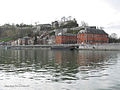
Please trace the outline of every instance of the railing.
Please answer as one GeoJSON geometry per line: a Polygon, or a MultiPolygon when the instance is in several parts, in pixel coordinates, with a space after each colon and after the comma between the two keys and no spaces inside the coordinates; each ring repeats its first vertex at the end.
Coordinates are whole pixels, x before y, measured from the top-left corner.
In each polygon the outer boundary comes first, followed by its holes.
{"type": "Polygon", "coordinates": [[[34,48],[35,47],[49,47],[47,48],[52,47],[61,46],[66,47],[75,46],[79,46],[84,47],[82,46],[89,48],[95,46],[93,47],[100,48],[113,48],[118,49],[116,48],[120,49],[120,43],[108,43],[104,44],[61,44],[55,45],[57,44],[45,45],[22,45],[10,46],[10,45],[6,47],[27,47],[25,48],[29,47],[27,48],[32,47],[34,48]]]}

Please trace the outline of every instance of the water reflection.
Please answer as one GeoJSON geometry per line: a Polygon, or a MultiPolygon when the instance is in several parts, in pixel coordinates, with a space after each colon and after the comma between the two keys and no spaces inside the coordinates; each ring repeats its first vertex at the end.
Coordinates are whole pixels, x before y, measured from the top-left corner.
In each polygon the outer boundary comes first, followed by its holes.
{"type": "Polygon", "coordinates": [[[32,49],[27,49],[25,50],[0,50],[0,73],[6,74],[6,75],[0,78],[2,81],[3,79],[5,80],[12,77],[11,75],[19,75],[15,77],[18,79],[23,78],[21,79],[31,80],[40,81],[38,84],[42,83],[44,81],[48,83],[49,82],[65,82],[69,84],[74,83],[74,81],[81,80],[89,80],[90,78],[97,77],[109,76],[109,73],[103,72],[112,65],[118,64],[116,58],[118,58],[118,55],[116,55],[120,52],[102,51],[78,51],[60,50],[56,50],[42,49],[38,49],[30,50],[32,49]]]}
{"type": "Polygon", "coordinates": [[[114,53],[107,51],[109,52],[101,51],[66,51],[62,50],[58,51],[53,51],[45,49],[41,49],[41,50],[5,50],[0,51],[0,69],[7,72],[18,72],[16,73],[23,72],[30,72],[32,71],[37,72],[41,72],[40,69],[44,69],[44,71],[49,72],[54,75],[52,76],[55,77],[62,77],[61,80],[71,79],[76,80],[80,77],[76,77],[76,73],[80,72],[81,71],[87,71],[94,70],[97,68],[103,68],[104,70],[104,66],[108,64],[108,59],[109,61],[112,56],[112,59],[117,57],[115,52],[112,52],[114,53]],[[69,78],[72,77],[74,78],[69,78]],[[61,76],[65,76],[63,77],[61,76]]]}

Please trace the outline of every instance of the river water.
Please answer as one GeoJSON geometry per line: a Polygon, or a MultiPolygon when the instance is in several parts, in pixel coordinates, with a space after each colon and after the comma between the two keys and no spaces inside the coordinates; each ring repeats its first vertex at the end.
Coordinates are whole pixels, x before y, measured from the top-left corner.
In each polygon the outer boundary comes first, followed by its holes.
{"type": "Polygon", "coordinates": [[[2,50],[1,48],[0,53],[0,90],[120,90],[120,52],[116,51],[81,51],[73,50],[75,51],[65,50],[60,50],[40,49],[35,49],[15,50],[2,50]]]}

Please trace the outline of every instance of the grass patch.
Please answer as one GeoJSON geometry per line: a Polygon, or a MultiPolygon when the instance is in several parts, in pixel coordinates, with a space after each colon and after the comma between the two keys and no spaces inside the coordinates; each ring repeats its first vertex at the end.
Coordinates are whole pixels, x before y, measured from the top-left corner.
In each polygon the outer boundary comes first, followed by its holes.
{"type": "Polygon", "coordinates": [[[7,42],[14,39],[10,38],[7,38],[5,39],[0,39],[0,42],[4,42],[2,41],[7,42]]]}

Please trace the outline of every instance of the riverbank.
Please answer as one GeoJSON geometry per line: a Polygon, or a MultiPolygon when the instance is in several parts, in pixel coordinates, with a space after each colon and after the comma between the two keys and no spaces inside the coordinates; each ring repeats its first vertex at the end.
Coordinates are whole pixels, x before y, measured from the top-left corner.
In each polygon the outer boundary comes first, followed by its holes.
{"type": "Polygon", "coordinates": [[[79,45],[78,51],[79,50],[98,50],[111,51],[120,51],[120,44],[118,43],[111,43],[109,44],[103,44],[89,45],[87,44],[83,45],[79,45]]]}
{"type": "Polygon", "coordinates": [[[12,46],[1,46],[1,48],[10,49],[36,49],[41,48],[56,49],[62,49],[62,50],[66,49],[75,50],[73,49],[78,50],[97,50],[112,51],[120,51],[120,44],[118,43],[110,43],[108,44],[98,44],[94,45],[88,44],[81,45],[83,44],[68,44],[54,45],[26,45],[12,46]]]}

